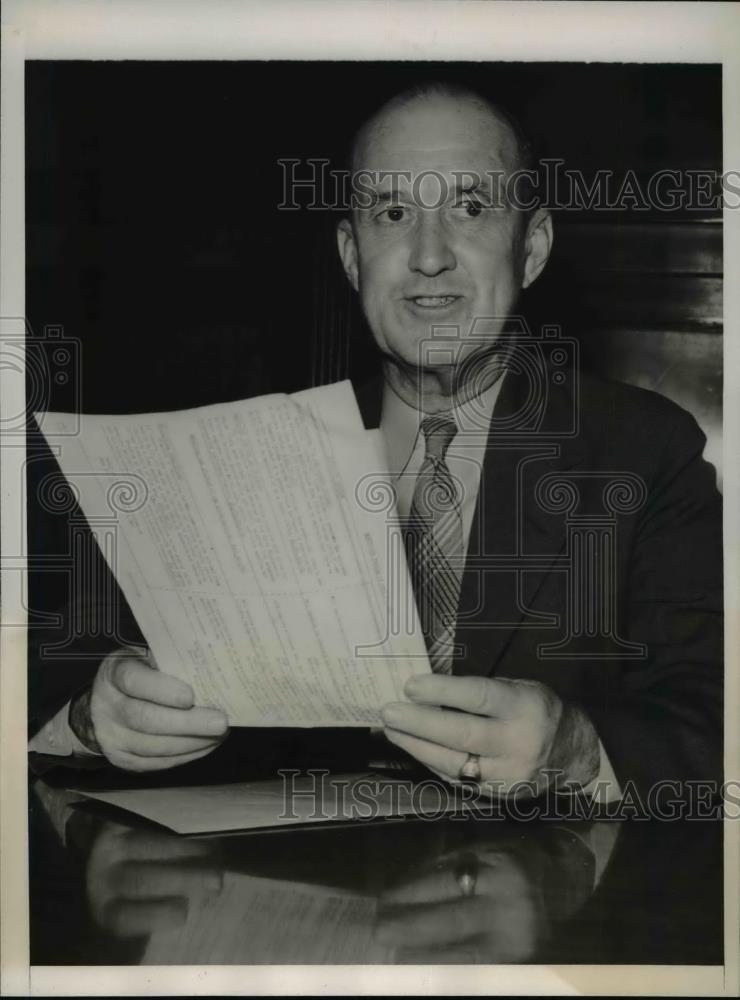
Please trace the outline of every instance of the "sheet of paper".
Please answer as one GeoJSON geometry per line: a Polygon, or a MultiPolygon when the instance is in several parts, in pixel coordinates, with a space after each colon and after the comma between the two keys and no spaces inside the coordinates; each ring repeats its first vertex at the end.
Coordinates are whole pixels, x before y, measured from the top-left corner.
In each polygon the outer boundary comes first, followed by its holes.
{"type": "Polygon", "coordinates": [[[81,506],[162,670],[190,682],[198,704],[223,707],[233,726],[375,726],[381,705],[401,698],[406,678],[430,669],[423,639],[419,631],[398,526],[386,499],[391,495],[378,433],[365,431],[350,382],[344,382],[288,396],[276,395],[170,413],[116,416],[82,415],[79,435],[67,437],[73,417],[55,412],[36,415],[63,471],[79,495],[81,506]]]}
{"type": "Polygon", "coordinates": [[[462,808],[452,794],[443,798],[434,787],[385,778],[368,772],[345,775],[299,776],[262,781],[200,786],[131,789],[108,791],[79,791],[80,795],[125,809],[182,834],[199,834],[292,826],[309,823],[358,821],[425,814],[429,816],[462,808]]]}
{"type": "Polygon", "coordinates": [[[184,925],[154,930],[140,963],[149,964],[345,964],[389,963],[392,959],[391,950],[375,941],[377,901],[372,897],[319,885],[304,884],[227,872],[219,893],[192,901],[184,925]]]}

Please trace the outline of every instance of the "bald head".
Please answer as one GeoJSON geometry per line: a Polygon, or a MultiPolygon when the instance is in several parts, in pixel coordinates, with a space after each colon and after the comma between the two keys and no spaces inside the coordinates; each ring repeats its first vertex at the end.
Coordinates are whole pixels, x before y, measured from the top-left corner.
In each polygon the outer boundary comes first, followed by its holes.
{"type": "MultiPolygon", "coordinates": [[[[377,168],[377,162],[370,168],[370,160],[377,161],[378,146],[384,146],[402,135],[409,147],[424,148],[433,136],[441,148],[463,140],[468,142],[474,133],[490,143],[508,171],[533,170],[534,160],[530,142],[514,118],[500,107],[469,88],[453,84],[432,81],[414,86],[394,96],[363,123],[355,135],[350,150],[350,167],[352,171],[377,168]]],[[[379,169],[394,169],[388,166],[379,169]]]]}
{"type": "Polygon", "coordinates": [[[351,218],[340,219],[337,229],[338,248],[347,277],[359,293],[365,317],[386,362],[401,381],[438,380],[447,395],[465,356],[489,356],[516,304],[520,289],[532,283],[546,264],[553,236],[549,213],[521,200],[520,167],[526,165],[530,150],[511,118],[475,93],[445,85],[429,85],[402,93],[387,103],[364,124],[356,138],[353,150],[353,197],[351,218]],[[436,338],[430,356],[422,355],[435,331],[446,330],[444,351],[436,338]]]}

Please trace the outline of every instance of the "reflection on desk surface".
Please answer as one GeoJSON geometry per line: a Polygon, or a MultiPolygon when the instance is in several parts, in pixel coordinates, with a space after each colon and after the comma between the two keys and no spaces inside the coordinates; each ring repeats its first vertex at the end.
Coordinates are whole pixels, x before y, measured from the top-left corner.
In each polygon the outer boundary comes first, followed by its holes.
{"type": "Polygon", "coordinates": [[[409,821],[199,839],[183,838],[141,820],[79,801],[75,795],[37,781],[31,801],[31,964],[167,964],[568,963],[720,964],[722,960],[722,828],[718,822],[628,823],[511,822],[454,818],[409,821]]]}

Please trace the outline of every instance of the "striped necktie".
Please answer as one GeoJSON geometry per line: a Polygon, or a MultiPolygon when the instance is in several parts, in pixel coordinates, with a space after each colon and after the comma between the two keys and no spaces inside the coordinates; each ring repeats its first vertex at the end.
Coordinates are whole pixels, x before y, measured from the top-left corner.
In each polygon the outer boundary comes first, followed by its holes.
{"type": "Polygon", "coordinates": [[[436,414],[425,417],[421,425],[425,438],[425,456],[418,475],[404,535],[407,559],[421,624],[433,672],[451,673],[455,627],[463,564],[463,537],[461,511],[455,482],[445,461],[446,452],[457,431],[456,423],[449,415],[436,414]]]}

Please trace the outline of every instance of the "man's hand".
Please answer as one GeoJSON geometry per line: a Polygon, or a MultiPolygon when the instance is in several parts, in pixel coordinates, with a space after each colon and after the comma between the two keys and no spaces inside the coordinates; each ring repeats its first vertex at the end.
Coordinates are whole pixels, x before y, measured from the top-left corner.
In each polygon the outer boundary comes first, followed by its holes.
{"type": "Polygon", "coordinates": [[[442,964],[515,963],[529,960],[550,930],[542,889],[518,857],[516,849],[508,850],[505,845],[500,848],[458,851],[441,857],[431,866],[423,869],[381,895],[375,937],[380,945],[393,948],[393,962],[401,964],[442,964]],[[474,889],[470,895],[462,893],[458,870],[474,871],[474,889]]]}
{"type": "Polygon", "coordinates": [[[88,902],[93,918],[100,927],[120,938],[148,936],[157,930],[174,930],[183,925],[190,911],[199,909],[220,894],[222,883],[222,870],[212,859],[207,843],[190,840],[157,830],[139,829],[108,821],[99,830],[89,855],[86,876],[88,902]]]}
{"type": "Polygon", "coordinates": [[[571,919],[586,903],[595,888],[595,856],[579,832],[548,823],[510,831],[498,824],[478,824],[472,836],[457,848],[417,862],[397,884],[386,889],[380,898],[375,935],[378,944],[395,949],[392,961],[419,965],[465,963],[510,963],[537,960],[537,952],[558,927],[571,919]]]}
{"type": "Polygon", "coordinates": [[[480,755],[481,790],[498,795],[506,795],[520,782],[514,791],[520,794],[541,794],[552,779],[546,772],[560,771],[560,779],[586,785],[597,776],[599,769],[599,740],[593,726],[580,709],[564,703],[557,694],[545,685],[533,681],[502,678],[462,677],[428,674],[412,678],[406,684],[405,693],[413,703],[392,703],[384,707],[382,714],[387,738],[449,782],[458,783],[461,768],[470,753],[480,755]]]}
{"type": "Polygon", "coordinates": [[[111,763],[123,769],[142,772],[169,768],[184,764],[206,755],[221,743],[228,731],[226,715],[217,708],[194,707],[194,694],[188,684],[157,669],[150,655],[132,650],[119,650],[109,655],[101,664],[91,688],[73,702],[70,711],[70,725],[80,740],[92,750],[103,753],[111,763]]]}

